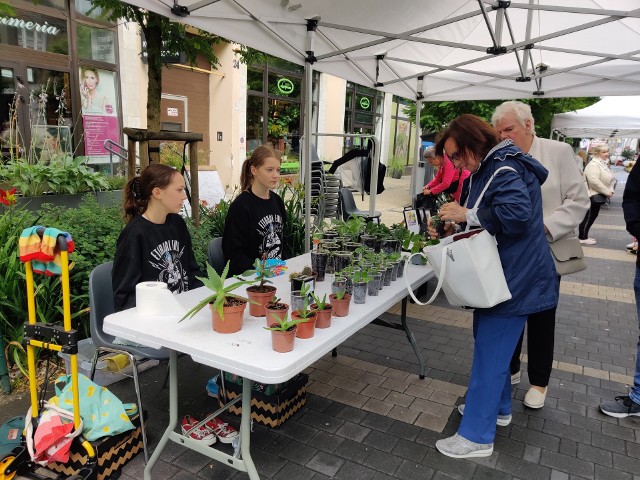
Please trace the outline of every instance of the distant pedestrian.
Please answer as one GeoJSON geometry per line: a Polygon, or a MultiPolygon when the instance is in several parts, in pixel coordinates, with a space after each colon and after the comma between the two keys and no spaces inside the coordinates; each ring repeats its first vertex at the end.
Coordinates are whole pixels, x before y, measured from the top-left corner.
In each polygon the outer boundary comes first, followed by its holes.
{"type": "Polygon", "coordinates": [[[594,155],[592,159],[585,168],[584,174],[590,200],[590,207],[579,227],[579,238],[582,244],[593,245],[597,243],[595,239],[588,237],[589,230],[595,221],[599,213],[601,207],[607,198],[611,198],[614,193],[613,187],[614,183],[614,178],[609,166],[609,149],[607,145],[599,145],[594,148],[594,155]]]}

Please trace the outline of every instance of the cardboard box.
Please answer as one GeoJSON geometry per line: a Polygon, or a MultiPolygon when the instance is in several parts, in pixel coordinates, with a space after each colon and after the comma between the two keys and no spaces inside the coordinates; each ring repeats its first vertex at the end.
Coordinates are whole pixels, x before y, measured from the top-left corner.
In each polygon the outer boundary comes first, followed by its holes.
{"type": "MultiPolygon", "coordinates": [[[[286,383],[285,387],[270,395],[253,390],[251,401],[251,419],[261,424],[274,428],[278,427],[306,404],[306,385],[309,378],[306,374],[301,373],[286,383]]],[[[242,383],[225,382],[227,401],[223,397],[223,391],[220,387],[218,399],[220,406],[242,394],[242,383]]],[[[229,412],[239,416],[243,413],[240,401],[229,408],[229,412]]]]}

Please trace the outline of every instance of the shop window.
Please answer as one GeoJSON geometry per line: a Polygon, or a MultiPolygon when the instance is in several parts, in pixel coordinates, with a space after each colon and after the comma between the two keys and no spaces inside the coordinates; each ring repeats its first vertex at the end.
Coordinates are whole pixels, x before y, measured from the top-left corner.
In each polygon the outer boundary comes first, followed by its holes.
{"type": "Polygon", "coordinates": [[[15,16],[0,16],[0,44],[4,44],[46,52],[68,55],[67,23],[65,19],[46,16],[41,14],[15,8],[15,16]]]}
{"type": "Polygon", "coordinates": [[[174,132],[183,132],[183,127],[181,123],[175,122],[161,122],[161,130],[169,131],[174,132]]]}
{"type": "Polygon", "coordinates": [[[82,58],[111,63],[115,63],[115,34],[112,30],[91,27],[85,25],[77,24],[77,44],[78,56],[82,58]]]}
{"type": "Polygon", "coordinates": [[[269,94],[291,98],[300,98],[302,81],[298,78],[281,74],[273,74],[269,74],[269,94]]]}
{"type": "Polygon", "coordinates": [[[91,0],[75,0],[75,8],[77,13],[96,19],[101,20],[107,20],[106,17],[101,8],[92,4],[91,0]]]}
{"type": "Polygon", "coordinates": [[[247,90],[250,91],[263,92],[263,71],[258,71],[251,69],[247,69],[247,90]]]}
{"type": "Polygon", "coordinates": [[[258,96],[249,95],[247,99],[247,112],[246,116],[247,128],[247,152],[252,151],[263,143],[263,98],[258,96]]]}

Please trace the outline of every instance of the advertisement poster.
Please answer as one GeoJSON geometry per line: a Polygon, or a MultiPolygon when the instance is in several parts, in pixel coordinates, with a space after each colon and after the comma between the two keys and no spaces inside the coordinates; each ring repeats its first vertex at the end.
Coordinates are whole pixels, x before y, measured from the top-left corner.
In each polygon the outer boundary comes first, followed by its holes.
{"type": "Polygon", "coordinates": [[[91,67],[80,67],[80,87],[84,133],[85,155],[91,156],[91,163],[101,163],[109,161],[109,153],[104,146],[104,141],[109,139],[117,143],[120,141],[115,81],[115,73],[110,71],[98,69],[91,67]]]}

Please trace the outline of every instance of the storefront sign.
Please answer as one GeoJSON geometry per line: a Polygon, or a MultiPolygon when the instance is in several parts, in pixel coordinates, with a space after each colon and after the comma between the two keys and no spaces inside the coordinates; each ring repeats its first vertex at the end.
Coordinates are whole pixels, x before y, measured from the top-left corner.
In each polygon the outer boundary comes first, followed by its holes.
{"type": "MultiPolygon", "coordinates": [[[[185,64],[185,56],[183,52],[174,52],[163,48],[161,52],[161,63],[176,64],[185,64]]],[[[141,56],[143,63],[148,63],[147,43],[143,33],[141,36],[142,41],[142,45],[141,56]]],[[[163,41],[163,47],[167,43],[163,41]]]]}
{"type": "Polygon", "coordinates": [[[365,97],[361,97],[359,101],[359,104],[362,110],[368,110],[370,106],[370,102],[369,98],[365,97]]]}
{"type": "Polygon", "coordinates": [[[112,31],[100,29],[91,29],[91,59],[108,62],[115,63],[114,35],[112,31]]]}
{"type": "Polygon", "coordinates": [[[179,117],[178,108],[168,107],[167,110],[167,115],[171,117],[179,117]]]}
{"type": "Polygon", "coordinates": [[[50,34],[51,35],[58,35],[61,31],[61,29],[51,25],[46,21],[43,23],[35,22],[18,18],[13,18],[4,16],[6,17],[0,17],[0,24],[19,29],[23,29],[29,31],[33,31],[50,34]]]}
{"type": "Polygon", "coordinates": [[[292,81],[290,79],[286,78],[280,78],[277,82],[277,86],[278,92],[282,94],[283,95],[290,95],[294,90],[294,85],[292,81]]]}

